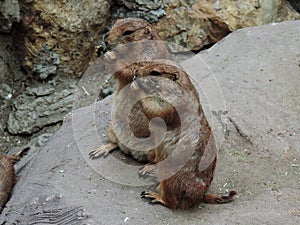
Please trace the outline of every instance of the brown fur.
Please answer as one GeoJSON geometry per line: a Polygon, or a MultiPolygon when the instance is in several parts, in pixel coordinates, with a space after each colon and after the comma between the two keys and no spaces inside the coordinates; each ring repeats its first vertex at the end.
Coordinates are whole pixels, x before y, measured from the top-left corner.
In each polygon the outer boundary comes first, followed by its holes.
{"type": "Polygon", "coordinates": [[[11,192],[15,184],[18,180],[19,178],[16,174],[14,168],[14,164],[21,159],[22,156],[27,153],[30,148],[28,147],[27,147],[10,156],[0,155],[0,213],[8,200],[11,194],[11,192]]]}
{"type": "Polygon", "coordinates": [[[216,148],[212,132],[203,112],[196,89],[192,84],[187,74],[171,60],[154,60],[158,59],[170,59],[167,47],[163,42],[155,42],[154,45],[146,41],[153,40],[159,40],[158,34],[152,26],[143,19],[127,18],[117,21],[105,38],[108,47],[117,49],[105,54],[114,73],[114,77],[117,82],[114,101],[117,108],[113,113],[113,120],[109,129],[110,143],[96,149],[90,153],[90,157],[94,158],[110,152],[119,147],[121,151],[131,155],[137,160],[150,162],[138,172],[142,175],[151,174],[157,177],[160,182],[157,188],[157,192],[146,191],[142,192],[141,197],[150,199],[154,203],[160,203],[172,209],[186,209],[202,201],[210,203],[223,203],[231,201],[237,192],[233,191],[226,195],[212,194],[205,194],[212,180],[216,162],[216,148]],[[132,140],[128,133],[132,133],[135,137],[141,139],[150,137],[152,142],[156,137],[151,136],[151,131],[156,131],[161,128],[159,124],[149,124],[151,120],[156,117],[163,119],[167,130],[159,145],[152,149],[145,151],[145,145],[138,145],[133,149],[132,140]],[[175,90],[162,83],[161,91],[162,97],[149,97],[149,93],[154,92],[159,81],[155,80],[134,81],[134,77],[140,78],[151,76],[164,77],[176,83],[180,88],[175,90]],[[187,98],[180,90],[190,94],[194,100],[193,105],[197,108],[196,113],[192,110],[187,98]],[[174,168],[171,167],[178,165],[183,159],[184,163],[180,169],[168,177],[163,176],[174,168]],[[132,101],[137,95],[140,99],[134,104],[129,113],[124,113],[124,107],[131,105],[132,101]],[[176,101],[176,108],[164,100],[164,96],[172,96],[176,101]],[[125,131],[122,122],[128,120],[130,129],[125,131]],[[131,92],[123,94],[121,90],[132,85],[131,92]],[[194,149],[190,148],[192,142],[197,142],[194,149]],[[194,126],[198,131],[193,133],[190,128],[194,126]],[[116,131],[123,135],[120,142],[120,136],[116,135],[116,131]],[[178,108],[182,113],[179,118],[178,108]],[[197,138],[194,133],[200,133],[197,138]],[[179,145],[180,149],[174,152],[179,145]],[[133,45],[127,44],[134,41],[133,45]],[[165,160],[169,162],[164,164],[165,160]]]}
{"type": "Polygon", "coordinates": [[[2,155],[0,157],[0,213],[8,200],[11,193],[13,187],[16,182],[16,177],[13,164],[14,164],[15,159],[16,158],[2,155]]]}
{"type": "MultiPolygon", "coordinates": [[[[152,25],[145,20],[136,18],[127,18],[123,19],[120,19],[116,21],[110,31],[106,35],[105,41],[106,45],[105,49],[109,50],[111,51],[106,52],[103,57],[107,74],[112,74],[121,69],[125,66],[129,65],[138,61],[142,61],[156,59],[170,59],[171,57],[168,49],[164,41],[160,41],[159,37],[156,31],[152,25]]],[[[101,89],[99,97],[101,98],[107,95],[103,92],[103,88],[105,88],[109,85],[113,85],[114,81],[110,77],[101,89]]]]}
{"type": "Polygon", "coordinates": [[[113,50],[108,52],[104,56],[110,64],[109,69],[113,73],[120,69],[124,66],[129,65],[138,61],[142,61],[156,59],[169,59],[170,57],[169,51],[167,47],[163,41],[160,41],[159,37],[156,31],[152,25],[145,20],[136,18],[126,18],[117,20],[111,29],[106,35],[105,42],[108,49],[113,50]]]}
{"type": "Polygon", "coordinates": [[[172,209],[186,209],[202,201],[213,203],[223,203],[231,201],[236,192],[227,195],[207,194],[205,193],[211,183],[216,163],[216,148],[212,132],[203,112],[196,89],[192,84],[187,74],[179,67],[171,61],[165,60],[153,60],[155,61],[141,62],[130,65],[115,73],[114,76],[117,81],[117,86],[114,99],[121,108],[130,104],[134,96],[141,96],[140,100],[133,107],[129,116],[121,110],[117,110],[113,112],[115,119],[122,121],[129,119],[130,131],[124,129],[122,125],[111,126],[109,131],[112,149],[119,147],[123,152],[132,154],[134,158],[141,161],[146,160],[150,162],[139,172],[144,175],[154,170],[156,165],[169,157],[174,165],[178,164],[181,160],[187,157],[186,162],[181,169],[167,179],[163,179],[163,173],[169,170],[168,164],[160,166],[154,175],[160,180],[157,193],[147,191],[142,193],[141,197],[150,199],[154,202],[158,202],[172,209]],[[157,147],[148,151],[133,149],[127,146],[132,146],[130,137],[125,144],[119,142],[117,135],[115,135],[115,131],[126,134],[131,131],[137,138],[145,138],[149,137],[151,133],[149,123],[155,117],[161,118],[166,122],[167,130],[163,139],[157,147]],[[157,85],[163,96],[174,96],[177,103],[176,108],[171,104],[156,97],[150,97],[146,94],[153,92],[157,85]],[[167,78],[179,86],[178,90],[172,89],[167,86],[159,87],[159,82],[151,80],[153,76],[167,78]],[[188,103],[186,96],[182,94],[182,90],[192,96],[197,109],[196,115],[190,110],[192,107],[188,103]],[[193,122],[198,124],[188,124],[184,126],[193,126],[197,128],[200,136],[197,137],[188,131],[188,127],[182,127],[185,121],[193,122]],[[134,83],[135,87],[128,95],[122,95],[122,89],[134,83]],[[195,149],[192,149],[192,156],[188,155],[187,151],[189,144],[197,141],[195,149]],[[150,77],[150,80],[143,83],[137,80],[133,82],[134,78],[150,77]],[[177,151],[175,156],[170,156],[179,145],[182,148],[177,151]],[[179,118],[178,110],[182,110],[184,118],[179,118]],[[196,116],[196,120],[191,120],[191,116],[196,116]],[[202,169],[202,165],[207,165],[202,169]]]}
{"type": "Polygon", "coordinates": [[[116,21],[112,28],[107,34],[105,40],[107,46],[111,49],[121,44],[126,44],[134,41],[149,40],[159,40],[159,37],[156,31],[150,23],[149,23],[145,20],[137,18],[126,18],[124,19],[120,19],[116,21]]]}
{"type": "MultiPolygon", "coordinates": [[[[108,49],[113,49],[105,53],[104,58],[106,62],[106,71],[115,75],[115,80],[117,80],[117,87],[114,93],[118,93],[121,89],[132,81],[134,71],[136,67],[125,67],[139,61],[158,59],[166,59],[170,58],[169,52],[164,42],[159,41],[159,37],[153,26],[145,20],[137,18],[127,18],[123,19],[120,19],[116,21],[111,29],[106,35],[105,41],[108,49]],[[122,76],[119,80],[117,77],[124,68],[122,76]],[[155,42],[151,42],[151,40],[155,40],[155,42]]],[[[111,145],[108,147],[101,146],[90,153],[90,157],[95,158],[101,155],[106,154],[115,149],[118,145],[111,145]]],[[[149,131],[142,128],[143,132],[140,130],[133,133],[139,137],[148,136],[149,131]]],[[[115,135],[109,131],[108,133],[112,142],[116,143],[115,135]]],[[[138,158],[138,160],[145,161],[147,156],[143,155],[142,158],[138,158]]],[[[127,153],[130,153],[130,151],[123,150],[127,153]]],[[[143,125],[148,127],[148,123],[143,125]]],[[[107,82],[111,84],[111,81],[107,82]]]]}

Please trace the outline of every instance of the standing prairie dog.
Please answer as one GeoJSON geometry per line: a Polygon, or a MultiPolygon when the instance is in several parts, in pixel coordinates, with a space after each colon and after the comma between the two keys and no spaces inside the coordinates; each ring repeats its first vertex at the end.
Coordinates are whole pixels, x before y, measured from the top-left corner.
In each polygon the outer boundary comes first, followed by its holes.
{"type": "Polygon", "coordinates": [[[142,175],[153,174],[160,181],[156,192],[146,191],[142,192],[141,197],[151,199],[151,202],[157,202],[173,209],[186,209],[202,201],[210,203],[225,203],[231,201],[236,192],[232,191],[226,195],[212,194],[205,194],[212,180],[216,162],[216,147],[211,129],[203,113],[198,94],[185,72],[172,61],[157,59],[171,59],[166,45],[162,42],[151,42],[151,40],[159,40],[157,33],[149,23],[142,19],[128,18],[117,21],[104,40],[109,48],[122,49],[118,52],[113,51],[106,53],[105,57],[115,70],[113,76],[117,82],[114,99],[117,110],[113,111],[113,120],[108,131],[110,141],[107,145],[101,146],[90,153],[91,159],[108,153],[119,147],[121,151],[131,155],[137,160],[150,162],[138,172],[142,175]],[[144,142],[134,142],[132,136],[141,140],[146,139],[155,140],[160,136],[159,144],[151,149],[145,151],[144,142]],[[161,118],[165,124],[165,133],[152,136],[152,132],[157,133],[155,129],[160,130],[161,126],[154,123],[152,127],[150,123],[156,118],[161,118]],[[184,164],[174,173],[165,177],[164,173],[171,169],[167,167],[179,164],[183,157],[184,164]],[[176,99],[176,104],[172,105],[164,99],[169,95],[176,99]],[[179,86],[170,85],[155,78],[167,79],[179,86]],[[187,96],[193,96],[193,107],[189,103],[187,96]],[[191,132],[190,127],[196,127],[196,132],[191,132]],[[148,96],[152,93],[162,93],[155,96],[148,96]],[[123,125],[124,120],[128,122],[129,127],[123,125]],[[170,158],[171,163],[162,163],[170,158]],[[131,91],[123,92],[129,86],[131,91]],[[138,101],[132,102],[138,95],[138,101]],[[185,96],[182,91],[190,94],[185,96]],[[127,108],[126,114],[122,109],[127,108]],[[196,113],[192,109],[197,108],[196,113]],[[157,164],[158,170],[154,170],[157,164]],[[200,134],[196,137],[194,133],[200,134]],[[184,113],[179,114],[178,110],[184,113]],[[150,79],[140,79],[146,77],[150,79]]]}
{"type": "Polygon", "coordinates": [[[150,173],[162,162],[160,169],[153,175],[159,178],[159,184],[156,192],[146,191],[141,193],[141,197],[151,199],[151,202],[157,202],[173,209],[187,209],[202,201],[210,203],[225,203],[231,201],[236,192],[232,191],[228,194],[224,195],[214,194],[205,194],[213,178],[213,174],[216,163],[216,148],[212,132],[203,112],[200,102],[198,94],[184,70],[183,70],[173,62],[168,60],[155,60],[151,61],[138,62],[125,67],[114,74],[117,84],[114,101],[120,104],[120,109],[129,105],[133,105],[128,114],[118,110],[111,112],[114,114],[112,123],[109,130],[110,143],[95,150],[90,153],[91,158],[109,153],[118,147],[124,152],[130,154],[137,160],[150,162],[138,172],[142,175],[150,173]],[[146,152],[143,144],[133,143],[129,133],[133,133],[136,138],[144,139],[151,137],[151,132],[149,124],[153,118],[161,118],[165,123],[165,132],[158,145],[146,152]],[[177,165],[184,158],[186,158],[183,165],[173,174],[167,177],[163,177],[162,173],[170,169],[163,162],[168,159],[174,160],[170,165],[177,165]],[[164,99],[169,95],[174,98],[176,103],[173,105],[164,99]],[[133,104],[130,102],[134,96],[141,96],[138,101],[133,104]],[[130,129],[126,130],[124,124],[121,123],[126,120],[128,121],[130,129]],[[122,89],[130,87],[130,91],[123,95],[122,89]],[[190,96],[193,100],[193,105],[190,105],[187,96],[190,96]],[[119,136],[115,134],[125,134],[120,142],[119,136]],[[193,126],[196,130],[192,130],[188,128],[193,126]],[[165,83],[166,78],[171,83],[165,83]],[[176,155],[172,155],[176,148],[176,155]],[[172,82],[178,87],[172,86],[172,82]],[[189,149],[191,145],[195,149],[189,149]],[[158,93],[158,95],[153,95],[153,93],[158,93]],[[195,137],[195,133],[200,135],[195,137]],[[196,111],[191,109],[196,108],[196,111]]]}
{"type": "MultiPolygon", "coordinates": [[[[103,58],[105,63],[106,72],[109,74],[112,74],[125,66],[138,61],[141,61],[157,59],[170,59],[171,57],[169,50],[165,43],[166,42],[161,41],[154,27],[150,23],[143,19],[135,18],[127,18],[123,19],[118,19],[114,24],[110,31],[105,35],[105,41],[104,39],[106,45],[105,49],[110,50],[105,53],[103,58]]],[[[104,90],[106,89],[110,89],[109,86],[113,86],[114,82],[110,77],[102,87],[100,93],[99,97],[101,98],[107,95],[104,90]]]]}
{"type": "MultiPolygon", "coordinates": [[[[134,75],[132,69],[137,66],[136,62],[138,61],[158,59],[166,59],[170,58],[168,49],[164,42],[159,41],[160,39],[156,31],[152,25],[144,19],[136,18],[126,18],[122,19],[118,19],[114,24],[110,31],[106,34],[105,41],[107,48],[112,50],[105,53],[104,58],[106,59],[108,66],[108,71],[112,73],[116,72],[113,76],[117,82],[117,86],[115,92],[116,95],[125,85],[131,82],[134,75]],[[132,64],[133,62],[135,66],[130,66],[123,70],[124,67],[132,64]],[[128,72],[128,76],[124,74],[128,72]],[[121,72],[122,69],[124,73],[121,72]]],[[[134,157],[142,162],[148,159],[145,154],[134,157]]],[[[149,130],[142,128],[144,132],[137,132],[141,135],[147,135],[143,133],[149,134],[149,130]]],[[[109,132],[109,135],[112,140],[115,135],[109,132]]],[[[99,152],[98,154],[91,154],[92,158],[99,156],[99,152]]],[[[124,146],[124,152],[128,153],[131,151],[126,151],[124,146]]],[[[143,125],[143,127],[148,126],[148,123],[143,125]]],[[[123,100],[129,99],[127,97],[123,100]]],[[[111,81],[107,82],[111,84],[111,81]]]]}

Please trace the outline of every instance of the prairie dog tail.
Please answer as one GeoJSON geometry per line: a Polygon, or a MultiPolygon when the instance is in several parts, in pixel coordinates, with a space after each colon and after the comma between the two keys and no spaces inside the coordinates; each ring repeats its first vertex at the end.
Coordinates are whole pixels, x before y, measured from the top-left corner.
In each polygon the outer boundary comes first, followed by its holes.
{"type": "Polygon", "coordinates": [[[206,194],[203,196],[203,200],[207,203],[214,204],[219,204],[231,202],[233,199],[233,195],[234,197],[237,193],[237,192],[233,190],[228,193],[224,194],[206,194]]]}

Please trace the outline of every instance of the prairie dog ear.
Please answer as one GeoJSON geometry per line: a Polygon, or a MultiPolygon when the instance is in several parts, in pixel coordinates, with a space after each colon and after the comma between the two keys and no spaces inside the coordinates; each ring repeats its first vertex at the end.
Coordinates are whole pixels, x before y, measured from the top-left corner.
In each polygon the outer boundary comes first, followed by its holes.
{"type": "Polygon", "coordinates": [[[151,33],[152,31],[152,30],[151,26],[147,26],[145,29],[147,34],[151,33]]]}

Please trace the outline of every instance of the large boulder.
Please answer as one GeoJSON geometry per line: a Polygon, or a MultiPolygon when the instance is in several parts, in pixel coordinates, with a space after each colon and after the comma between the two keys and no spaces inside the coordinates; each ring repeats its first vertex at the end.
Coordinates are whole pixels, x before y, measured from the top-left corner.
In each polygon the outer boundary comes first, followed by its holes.
{"type": "Polygon", "coordinates": [[[54,1],[49,0],[45,1],[21,1],[20,5],[23,16],[22,22],[14,26],[14,32],[16,53],[23,63],[24,68],[31,74],[40,79],[46,79],[49,75],[58,74],[81,76],[95,56],[95,47],[100,36],[107,24],[107,21],[110,15],[109,11],[111,4],[111,0],[90,1],[74,0],[70,1],[60,0],[54,1]]]}
{"type": "Polygon", "coordinates": [[[213,0],[207,1],[198,0],[190,1],[171,0],[173,1],[167,1],[165,6],[166,16],[161,19],[156,26],[162,39],[174,42],[193,50],[198,50],[205,46],[216,42],[226,36],[229,32],[240,28],[265,24],[287,20],[296,19],[300,19],[300,15],[284,0],[265,0],[259,1],[255,0],[245,1],[230,1],[232,0],[218,1],[213,0]]]}
{"type": "Polygon", "coordinates": [[[299,14],[284,0],[222,1],[182,0],[163,1],[123,0],[113,1],[109,0],[93,1],[81,1],[77,0],[67,1],[63,0],[51,1],[34,1],[20,1],[22,19],[21,23],[16,23],[13,30],[16,53],[27,72],[42,80],[54,74],[75,75],[80,77],[96,56],[95,47],[102,43],[102,36],[109,25],[117,18],[132,17],[141,17],[155,23],[162,39],[176,43],[193,50],[199,50],[205,46],[215,43],[232,31],[244,27],[253,26],[293,19],[300,19],[299,14]]]}
{"type": "Polygon", "coordinates": [[[299,19],[300,15],[294,10],[286,0],[265,0],[257,1],[259,0],[241,1],[236,1],[227,0],[223,1],[216,1],[221,3],[218,5],[220,13],[222,17],[226,22],[229,26],[231,30],[235,30],[243,27],[256,26],[271,23],[279,22],[287,20],[299,19]]]}
{"type": "Polygon", "coordinates": [[[299,126],[300,122],[299,99],[299,69],[300,21],[291,21],[282,23],[242,29],[233,33],[212,48],[189,59],[182,64],[191,77],[199,91],[206,114],[212,126],[219,145],[223,144],[219,150],[217,167],[214,180],[210,188],[211,192],[222,192],[234,188],[238,191],[239,197],[234,202],[223,205],[212,205],[202,204],[190,210],[179,212],[170,210],[160,205],[149,205],[139,197],[141,191],[155,186],[144,186],[135,182],[140,180],[135,173],[127,174],[126,157],[117,153],[103,159],[91,160],[87,156],[90,150],[107,140],[106,133],[110,118],[111,96],[95,104],[74,110],[72,114],[68,114],[63,125],[46,146],[28,161],[23,160],[16,166],[21,176],[13,191],[12,196],[1,214],[0,223],[15,224],[127,224],[274,224],[299,224],[299,214],[300,194],[298,181],[299,175],[299,151],[300,139],[299,126]]]}
{"type": "Polygon", "coordinates": [[[166,16],[161,19],[156,25],[159,35],[163,39],[177,44],[185,47],[192,50],[198,50],[205,46],[216,42],[220,40],[227,35],[230,31],[229,27],[219,14],[214,8],[214,4],[210,2],[204,1],[170,1],[165,5],[166,11],[166,16]]]}

